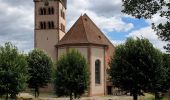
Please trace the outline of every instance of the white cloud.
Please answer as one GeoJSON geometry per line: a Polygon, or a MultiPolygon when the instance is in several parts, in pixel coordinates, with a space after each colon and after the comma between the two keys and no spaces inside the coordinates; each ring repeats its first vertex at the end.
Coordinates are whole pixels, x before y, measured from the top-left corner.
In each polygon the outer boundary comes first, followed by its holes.
{"type": "Polygon", "coordinates": [[[4,0],[0,0],[0,14],[1,12],[0,21],[0,40],[0,45],[2,45],[6,42],[11,42],[16,45],[19,49],[19,50],[24,51],[28,51],[33,48],[33,18],[34,20],[33,14],[33,10],[32,6],[19,5],[21,3],[18,3],[18,5],[14,5],[14,2],[12,6],[11,3],[13,1],[4,0]]]}
{"type": "Polygon", "coordinates": [[[70,29],[70,28],[77,19],[81,14],[87,13],[87,14],[103,31],[108,32],[116,31],[119,32],[126,32],[130,30],[134,27],[132,23],[127,23],[123,22],[122,17],[126,16],[122,14],[121,11],[121,0],[111,0],[106,2],[105,0],[93,0],[93,2],[90,1],[92,0],[81,0],[79,1],[75,0],[71,0],[73,1],[69,1],[68,5],[67,14],[68,17],[67,22],[68,23],[67,30],[70,29]],[[104,4],[106,5],[103,5],[104,4]]]}
{"type": "Polygon", "coordinates": [[[146,27],[145,27],[138,30],[136,30],[128,34],[127,37],[132,37],[137,38],[135,37],[144,38],[150,39],[149,40],[154,46],[155,47],[159,49],[164,52],[165,52],[165,49],[163,49],[163,46],[167,45],[166,44],[166,42],[161,41],[156,34],[151,28],[150,26],[146,27]]]}
{"type": "Polygon", "coordinates": [[[125,40],[111,40],[112,44],[115,46],[117,46],[121,44],[125,43],[125,40]]]}
{"type": "MultiPolygon", "coordinates": [[[[0,0],[0,15],[1,13],[0,20],[0,46],[4,43],[9,41],[14,43],[21,51],[28,51],[33,48],[34,30],[34,11],[33,0],[0,0]]],[[[122,20],[123,17],[127,17],[128,16],[121,13],[122,5],[121,7],[122,3],[121,0],[111,0],[107,1],[103,0],[68,0],[67,17],[67,30],[72,26],[81,14],[87,13],[92,19],[101,29],[107,33],[108,32],[116,31],[119,32],[126,32],[130,30],[134,27],[132,23],[127,23],[122,20]]]]}

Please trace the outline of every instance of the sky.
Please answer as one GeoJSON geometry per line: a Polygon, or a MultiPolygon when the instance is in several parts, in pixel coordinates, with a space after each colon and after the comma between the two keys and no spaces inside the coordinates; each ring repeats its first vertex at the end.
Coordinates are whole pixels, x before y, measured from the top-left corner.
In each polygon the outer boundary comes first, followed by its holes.
{"type": "MultiPolygon", "coordinates": [[[[148,20],[142,19],[136,19],[131,16],[122,13],[121,10],[123,9],[122,4],[122,0],[72,0],[68,0],[66,17],[67,21],[67,25],[66,27],[67,31],[68,31],[78,18],[85,13],[89,16],[104,33],[110,40],[113,44],[113,45],[117,46],[117,45],[125,42],[128,37],[134,37],[145,38],[149,39],[152,44],[157,48],[164,52],[166,51],[162,47],[166,45],[166,43],[161,41],[156,34],[151,28],[151,23],[157,23],[157,24],[163,21],[164,21],[164,19],[159,17],[159,15],[155,15],[152,19],[148,20]]],[[[33,0],[0,0],[0,45],[4,45],[5,42],[11,42],[18,47],[19,50],[26,53],[33,49],[34,45],[34,4],[33,0]]]]}

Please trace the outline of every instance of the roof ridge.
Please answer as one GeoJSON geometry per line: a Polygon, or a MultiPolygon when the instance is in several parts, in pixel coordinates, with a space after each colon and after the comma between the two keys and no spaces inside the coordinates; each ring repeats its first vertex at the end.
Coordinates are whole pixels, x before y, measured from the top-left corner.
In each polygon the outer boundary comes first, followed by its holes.
{"type": "Polygon", "coordinates": [[[81,18],[83,23],[83,27],[85,32],[86,38],[86,39],[90,44],[90,41],[88,39],[86,29],[84,24],[83,15],[82,18],[81,18]]]}
{"type": "Polygon", "coordinates": [[[92,23],[100,32],[106,39],[106,40],[114,46],[110,41],[105,35],[99,28],[100,27],[96,27],[98,26],[92,21],[94,20],[91,20],[88,15],[86,14],[82,15],[85,16],[87,16],[89,20],[90,19],[91,21],[92,23]]]}

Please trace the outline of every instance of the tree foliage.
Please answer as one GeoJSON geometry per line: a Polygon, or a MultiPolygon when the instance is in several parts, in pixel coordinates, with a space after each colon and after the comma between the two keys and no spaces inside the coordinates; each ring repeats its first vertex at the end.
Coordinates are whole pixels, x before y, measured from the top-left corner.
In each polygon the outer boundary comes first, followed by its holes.
{"type": "Polygon", "coordinates": [[[123,0],[123,5],[124,9],[121,11],[125,13],[133,16],[140,19],[141,18],[149,19],[153,17],[154,16],[152,15],[159,14],[161,18],[162,17],[166,19],[167,21],[165,23],[161,23],[157,25],[153,23],[153,28],[157,33],[157,34],[163,41],[167,41],[168,43],[166,47],[165,48],[169,54],[170,52],[170,1],[168,0],[123,0]]]}
{"type": "Polygon", "coordinates": [[[28,70],[30,77],[29,81],[28,79],[28,84],[29,88],[33,88],[35,91],[35,97],[38,97],[39,95],[39,88],[44,88],[42,87],[47,86],[47,84],[51,81],[52,71],[53,64],[51,58],[46,55],[43,51],[36,49],[35,49],[29,53],[27,59],[29,70],[28,70]]]}
{"type": "Polygon", "coordinates": [[[165,86],[167,86],[170,90],[170,55],[164,54],[163,57],[163,65],[165,69],[166,73],[166,81],[165,86]]]}
{"type": "Polygon", "coordinates": [[[160,86],[162,87],[162,82],[164,78],[163,70],[164,72],[164,70],[162,66],[162,54],[159,50],[155,49],[151,43],[146,39],[141,39],[137,38],[137,39],[128,38],[125,44],[122,44],[116,47],[115,54],[112,58],[110,65],[110,72],[111,80],[113,83],[113,85],[123,90],[131,93],[132,95],[133,93],[134,100],[137,100],[137,96],[142,93],[140,92],[143,91],[148,91],[153,92],[155,93],[159,91],[163,91],[162,88],[159,88],[160,86]]]}
{"type": "Polygon", "coordinates": [[[55,86],[56,94],[59,96],[70,96],[70,100],[72,100],[74,98],[78,98],[85,93],[85,92],[88,88],[89,84],[89,74],[87,66],[87,63],[84,57],[77,51],[73,49],[71,50],[69,50],[69,52],[65,54],[61,57],[57,63],[56,75],[55,80],[55,86]]]}
{"type": "Polygon", "coordinates": [[[18,93],[24,90],[26,86],[26,82],[28,78],[27,65],[26,59],[25,59],[24,55],[19,53],[17,48],[13,45],[10,43],[5,43],[5,46],[0,46],[0,94],[2,95],[6,95],[6,100],[7,100],[9,95],[13,98],[15,98],[18,93]]]}

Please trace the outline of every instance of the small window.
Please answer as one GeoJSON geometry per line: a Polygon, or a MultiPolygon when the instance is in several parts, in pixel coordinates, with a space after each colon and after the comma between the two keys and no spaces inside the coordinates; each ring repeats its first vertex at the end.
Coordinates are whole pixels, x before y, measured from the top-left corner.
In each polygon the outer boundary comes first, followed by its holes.
{"type": "Polygon", "coordinates": [[[48,13],[50,16],[51,12],[51,8],[48,8],[48,13]]]}
{"type": "Polygon", "coordinates": [[[42,15],[43,15],[43,9],[41,7],[39,10],[39,14],[42,15]]]}
{"type": "Polygon", "coordinates": [[[54,14],[54,8],[53,7],[49,7],[48,10],[48,14],[50,15],[54,14]]]}
{"type": "Polygon", "coordinates": [[[51,26],[53,30],[54,28],[54,23],[55,22],[51,21],[51,26]]]}
{"type": "Polygon", "coordinates": [[[54,14],[54,8],[52,6],[51,11],[51,13],[54,14]]]}
{"type": "Polygon", "coordinates": [[[63,10],[61,10],[61,16],[64,20],[65,18],[65,14],[63,10]]]}
{"type": "Polygon", "coordinates": [[[95,63],[95,82],[96,84],[100,84],[101,82],[101,74],[100,76],[101,72],[101,64],[100,60],[96,60],[95,63]]]}
{"type": "Polygon", "coordinates": [[[63,11],[63,19],[65,19],[65,13],[63,11]]]}
{"type": "Polygon", "coordinates": [[[40,29],[46,29],[46,22],[40,22],[40,29]]]}
{"type": "Polygon", "coordinates": [[[61,9],[61,17],[63,17],[63,14],[61,9]]]}
{"type": "Polygon", "coordinates": [[[61,31],[65,32],[65,27],[61,22],[61,31]]]}
{"type": "Polygon", "coordinates": [[[51,23],[52,22],[48,22],[48,29],[51,29],[52,28],[51,23]]]}
{"type": "Polygon", "coordinates": [[[43,22],[43,27],[44,25],[43,29],[46,29],[46,22],[43,22]]]}
{"type": "Polygon", "coordinates": [[[46,8],[43,8],[43,15],[46,15],[46,8]]]}
{"type": "Polygon", "coordinates": [[[40,29],[43,29],[43,24],[44,23],[40,22],[40,29]]]}
{"type": "Polygon", "coordinates": [[[48,29],[54,29],[54,23],[55,22],[52,21],[48,22],[48,29]]]}

